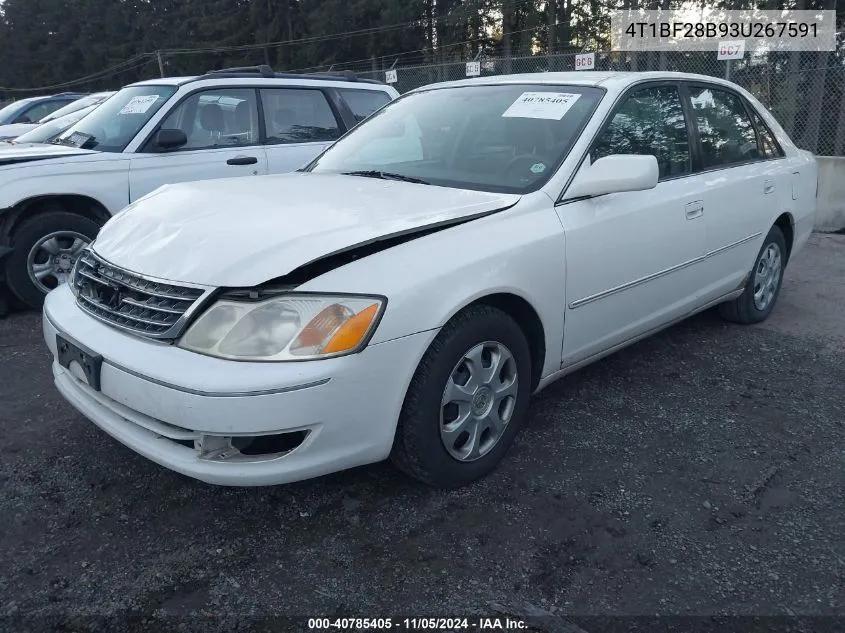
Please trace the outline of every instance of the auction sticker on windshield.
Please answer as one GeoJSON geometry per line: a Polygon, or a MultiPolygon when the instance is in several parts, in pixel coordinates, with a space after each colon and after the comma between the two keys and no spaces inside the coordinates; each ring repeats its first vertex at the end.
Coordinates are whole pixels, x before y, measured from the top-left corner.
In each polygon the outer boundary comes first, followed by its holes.
{"type": "Polygon", "coordinates": [[[544,92],[524,92],[501,116],[505,117],[561,120],[580,96],[580,94],[544,92]]]}
{"type": "Polygon", "coordinates": [[[93,138],[91,135],[80,132],[75,132],[62,141],[67,145],[75,147],[81,147],[93,138]]]}
{"type": "Polygon", "coordinates": [[[159,95],[145,95],[143,96],[135,96],[127,102],[119,112],[119,114],[145,114],[153,104],[159,99],[159,95]]]}

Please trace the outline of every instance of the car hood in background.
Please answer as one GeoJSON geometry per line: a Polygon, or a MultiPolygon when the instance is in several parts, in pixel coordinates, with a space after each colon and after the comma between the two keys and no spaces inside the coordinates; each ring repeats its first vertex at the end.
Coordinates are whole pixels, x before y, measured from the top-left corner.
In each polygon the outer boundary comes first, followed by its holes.
{"type": "Polygon", "coordinates": [[[37,149],[45,144],[39,143],[24,143],[12,142],[12,140],[0,141],[0,156],[7,151],[12,150],[16,152],[16,156],[20,156],[21,150],[30,149],[37,149]]]}
{"type": "Polygon", "coordinates": [[[60,145],[37,143],[17,144],[0,142],[0,167],[35,161],[86,155],[100,154],[101,152],[60,145]]]}
{"type": "Polygon", "coordinates": [[[14,124],[0,125],[0,139],[8,139],[15,138],[33,129],[39,125],[38,123],[20,123],[18,124],[14,124]]]}
{"type": "Polygon", "coordinates": [[[119,267],[161,279],[215,286],[248,287],[279,277],[317,259],[356,246],[466,220],[510,207],[519,200],[519,195],[482,192],[334,174],[295,173],[276,176],[239,178],[167,185],[142,198],[112,218],[101,231],[93,246],[98,255],[119,267]]]}

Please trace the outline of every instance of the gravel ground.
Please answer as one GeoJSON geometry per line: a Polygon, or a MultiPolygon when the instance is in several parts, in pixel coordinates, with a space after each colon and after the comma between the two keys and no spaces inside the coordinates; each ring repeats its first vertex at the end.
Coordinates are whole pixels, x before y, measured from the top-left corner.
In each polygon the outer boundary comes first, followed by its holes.
{"type": "Polygon", "coordinates": [[[520,616],[538,630],[584,630],[533,614],[589,616],[700,615],[825,616],[827,625],[845,615],[845,406],[841,397],[845,369],[845,236],[817,235],[790,266],[780,302],[768,323],[753,328],[727,325],[711,312],[697,317],[581,371],[548,388],[534,401],[530,422],[505,463],[488,479],[457,492],[432,491],[380,464],[298,484],[266,489],[225,489],[206,485],[159,468],[110,439],[66,405],[54,390],[37,314],[16,314],[0,322],[0,612],[2,630],[164,630],[168,627],[210,631],[244,629],[263,619],[267,630],[303,630],[306,625],[273,616],[520,616]]]}

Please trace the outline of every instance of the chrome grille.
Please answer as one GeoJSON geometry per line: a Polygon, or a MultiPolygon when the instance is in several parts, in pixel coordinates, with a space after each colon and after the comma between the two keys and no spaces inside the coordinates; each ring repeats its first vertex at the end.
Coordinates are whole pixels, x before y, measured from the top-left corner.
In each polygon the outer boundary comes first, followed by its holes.
{"type": "Polygon", "coordinates": [[[77,261],[71,282],[80,307],[100,320],[125,330],[153,338],[164,339],[177,337],[185,326],[187,317],[205,293],[204,289],[154,281],[117,267],[96,256],[92,251],[86,250],[77,261]]]}

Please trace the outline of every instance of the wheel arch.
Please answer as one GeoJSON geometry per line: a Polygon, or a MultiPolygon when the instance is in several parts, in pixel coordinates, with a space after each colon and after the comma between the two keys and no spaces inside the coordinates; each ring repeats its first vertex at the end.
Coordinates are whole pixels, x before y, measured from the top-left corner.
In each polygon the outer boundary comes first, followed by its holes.
{"type": "Polygon", "coordinates": [[[546,332],[538,312],[534,306],[525,298],[511,292],[502,291],[488,294],[475,298],[454,311],[446,321],[451,320],[454,316],[475,305],[485,305],[499,309],[509,315],[517,323],[527,339],[531,356],[531,381],[532,391],[536,389],[541,378],[546,357],[546,332]]]}
{"type": "Polygon", "coordinates": [[[781,231],[783,233],[787,251],[784,264],[788,264],[792,251],[794,242],[795,230],[795,222],[794,218],[790,212],[783,212],[775,221],[773,225],[778,227],[781,231]]]}
{"type": "Polygon", "coordinates": [[[8,209],[0,217],[0,236],[9,237],[26,220],[38,214],[49,210],[53,204],[62,205],[67,212],[74,213],[91,220],[101,226],[112,216],[105,206],[96,199],[90,196],[79,194],[46,194],[31,197],[20,201],[8,209]]]}

